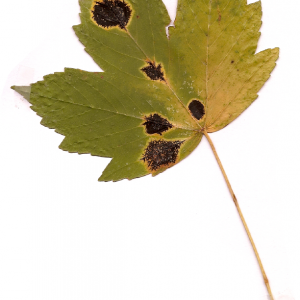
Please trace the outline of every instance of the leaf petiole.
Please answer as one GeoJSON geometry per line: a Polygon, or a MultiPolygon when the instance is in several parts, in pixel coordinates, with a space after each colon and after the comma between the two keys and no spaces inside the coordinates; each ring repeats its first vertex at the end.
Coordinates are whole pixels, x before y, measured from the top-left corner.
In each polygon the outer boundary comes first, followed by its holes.
{"type": "Polygon", "coordinates": [[[275,300],[274,299],[269,282],[260,257],[253,239],[251,234],[244,217],[241,210],[238,202],[225,171],[224,168],[216,151],[216,149],[211,139],[206,130],[202,130],[203,133],[207,139],[217,161],[222,173],[233,200],[243,224],[256,256],[261,272],[271,300],[275,300]]]}

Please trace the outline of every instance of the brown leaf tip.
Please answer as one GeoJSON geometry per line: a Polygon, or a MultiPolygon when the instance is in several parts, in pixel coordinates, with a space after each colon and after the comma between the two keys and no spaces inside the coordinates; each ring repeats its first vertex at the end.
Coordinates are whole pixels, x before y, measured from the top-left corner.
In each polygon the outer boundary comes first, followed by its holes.
{"type": "Polygon", "coordinates": [[[190,111],[193,116],[194,117],[198,120],[200,120],[205,114],[205,109],[203,104],[198,100],[192,100],[188,106],[190,111]]]}
{"type": "Polygon", "coordinates": [[[167,119],[166,119],[155,113],[155,114],[145,117],[146,121],[141,125],[145,125],[146,130],[147,134],[160,134],[161,136],[162,132],[164,132],[174,127],[173,126],[167,119]]]}
{"type": "Polygon", "coordinates": [[[148,60],[148,66],[141,69],[151,80],[158,80],[165,81],[164,76],[164,74],[161,69],[162,69],[161,63],[156,66],[155,62],[149,62],[148,60]]]}
{"type": "Polygon", "coordinates": [[[184,141],[180,141],[178,140],[174,141],[158,140],[154,140],[150,142],[145,151],[144,156],[142,159],[143,160],[147,163],[148,167],[151,171],[155,171],[161,167],[162,166],[167,166],[173,163],[176,163],[176,161],[180,147],[184,141]]]}
{"type": "Polygon", "coordinates": [[[92,10],[92,16],[97,25],[106,28],[118,26],[122,29],[124,29],[128,23],[132,13],[130,6],[124,1],[116,0],[103,0],[101,1],[97,1],[94,6],[92,10]]]}

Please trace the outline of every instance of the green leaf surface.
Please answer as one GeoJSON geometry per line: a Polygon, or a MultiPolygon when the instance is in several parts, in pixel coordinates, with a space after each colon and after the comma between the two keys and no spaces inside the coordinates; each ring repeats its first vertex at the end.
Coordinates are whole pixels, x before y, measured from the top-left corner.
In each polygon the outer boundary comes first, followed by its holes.
{"type": "Polygon", "coordinates": [[[81,24],[74,26],[75,32],[89,54],[104,72],[88,72],[76,69],[67,69],[63,72],[45,76],[44,80],[27,87],[12,87],[32,104],[31,108],[42,118],[41,124],[48,127],[65,136],[60,148],[66,151],[113,158],[98,180],[105,181],[117,181],[125,178],[131,179],[149,174],[156,175],[177,163],[193,151],[201,141],[203,130],[213,132],[222,129],[240,115],[257,97],[257,93],[269,77],[278,57],[279,49],[268,49],[255,55],[261,23],[261,3],[257,2],[249,5],[243,0],[179,0],[175,26],[170,28],[168,37],[165,29],[170,23],[170,18],[162,0],[80,0],[81,14],[81,24]]]}

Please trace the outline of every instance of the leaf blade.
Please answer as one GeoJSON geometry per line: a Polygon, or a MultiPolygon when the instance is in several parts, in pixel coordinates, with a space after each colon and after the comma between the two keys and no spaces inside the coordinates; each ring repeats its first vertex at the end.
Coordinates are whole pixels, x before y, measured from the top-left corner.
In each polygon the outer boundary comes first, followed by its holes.
{"type": "Polygon", "coordinates": [[[269,77],[279,53],[278,48],[270,49],[255,54],[261,26],[261,2],[248,5],[246,0],[179,0],[175,27],[169,30],[169,39],[164,28],[171,22],[164,4],[161,0],[79,0],[81,11],[81,24],[73,27],[78,37],[94,60],[105,72],[92,73],[74,69],[67,69],[63,72],[45,76],[43,81],[33,84],[29,87],[12,87],[32,103],[32,109],[42,117],[41,124],[50,128],[65,136],[60,148],[65,151],[82,153],[113,158],[98,180],[103,181],[130,179],[143,176],[150,173],[154,176],[177,163],[194,150],[201,140],[203,130],[214,132],[225,127],[240,115],[257,97],[257,93],[269,77]],[[99,10],[96,18],[96,6],[99,10]]]}

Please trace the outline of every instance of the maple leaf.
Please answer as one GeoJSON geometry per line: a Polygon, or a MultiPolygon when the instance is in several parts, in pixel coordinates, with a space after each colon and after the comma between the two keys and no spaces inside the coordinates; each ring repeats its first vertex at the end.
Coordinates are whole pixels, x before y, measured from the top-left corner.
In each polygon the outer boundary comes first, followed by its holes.
{"type": "Polygon", "coordinates": [[[103,181],[117,181],[125,178],[131,179],[149,174],[156,175],[182,160],[195,149],[204,134],[214,153],[252,246],[258,262],[271,299],[274,299],[265,271],[252,237],[224,169],[208,133],[220,130],[237,118],[257,97],[258,92],[270,76],[279,54],[279,48],[269,49],[255,54],[260,33],[262,11],[260,2],[247,5],[247,0],[179,0],[175,25],[169,28],[169,35],[166,34],[166,28],[171,22],[162,0],[79,0],[81,11],[81,24],[74,27],[75,32],[89,54],[105,72],[88,72],[76,69],[67,69],[63,72],[45,76],[44,80],[28,86],[17,86],[11,87],[22,95],[32,104],[31,108],[42,118],[41,123],[65,136],[60,148],[69,152],[86,153],[99,156],[113,158],[98,180],[103,181]]]}
{"type": "Polygon", "coordinates": [[[32,104],[31,108],[42,118],[42,124],[65,136],[60,148],[69,152],[88,153],[93,155],[113,158],[98,180],[105,181],[131,179],[149,174],[156,175],[182,160],[196,148],[204,134],[222,129],[240,115],[257,97],[257,93],[269,77],[278,57],[279,48],[269,49],[255,54],[261,26],[261,2],[248,5],[246,0],[179,0],[175,27],[169,27],[169,37],[166,33],[166,28],[171,22],[162,0],[80,0],[81,14],[81,24],[73,27],[76,33],[88,53],[104,71],[93,73],[75,69],[67,69],[63,72],[45,76],[44,80],[28,86],[13,86],[15,90],[21,94],[32,104]]]}

